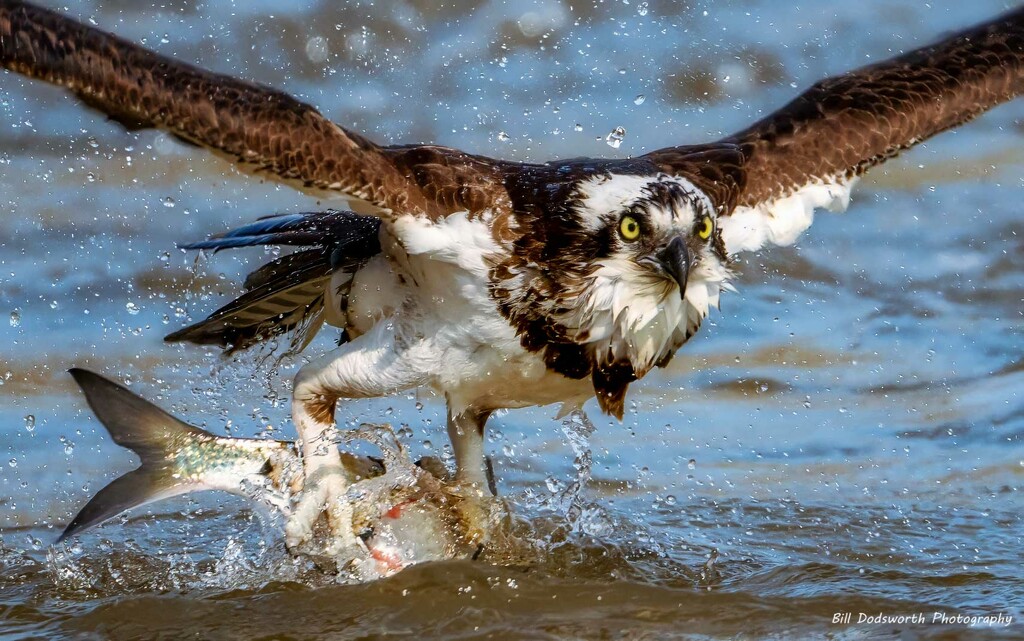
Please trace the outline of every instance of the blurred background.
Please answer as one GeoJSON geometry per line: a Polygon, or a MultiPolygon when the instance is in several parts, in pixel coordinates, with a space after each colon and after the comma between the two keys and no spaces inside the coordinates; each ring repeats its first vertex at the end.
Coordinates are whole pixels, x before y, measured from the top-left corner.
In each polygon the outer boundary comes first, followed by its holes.
{"type": "MultiPolygon", "coordinates": [[[[241,502],[215,495],[163,502],[56,551],[47,547],[88,496],[135,464],[91,416],[65,370],[79,365],[123,381],[170,411],[215,433],[293,439],[288,413],[290,379],[302,361],[263,354],[224,360],[214,350],[162,344],[162,336],[213,311],[239,290],[242,275],[269,257],[259,249],[199,258],[174,247],[272,213],[336,206],[239,173],[226,162],[153,131],[129,133],[53,87],[0,71],[0,607],[12,634],[197,630],[201,633],[341,630],[397,634],[411,626],[427,637],[481,634],[565,637],[708,635],[898,634],[890,628],[830,626],[833,611],[862,608],[910,614],[921,608],[1016,615],[1017,628],[970,630],[973,639],[1022,631],[1024,600],[1020,562],[1024,418],[1024,120],[1021,102],[1008,104],[875,170],[859,184],[847,214],[822,214],[797,245],[742,257],[739,288],[668,367],[634,385],[624,423],[609,420],[592,407],[591,466],[552,407],[510,412],[491,420],[489,442],[502,493],[512,498],[543,552],[523,571],[455,564],[409,570],[381,584],[293,595],[280,547],[241,502]],[[312,608],[303,627],[268,613],[312,608]],[[401,599],[402,591],[437,594],[426,600],[401,599]]],[[[383,143],[435,142],[482,154],[535,162],[570,156],[626,157],[667,145],[712,140],[763,117],[820,78],[891,56],[1005,11],[1012,3],[988,0],[965,3],[827,3],[612,1],[311,3],[85,0],[61,11],[175,58],[291,92],[337,122],[383,143]]],[[[416,454],[446,455],[443,402],[425,393],[340,404],[338,422],[391,420],[416,454]]],[[[337,335],[329,328],[305,351],[306,358],[327,351],[337,335]]],[[[918,637],[953,633],[949,627],[922,626],[918,637]]]]}

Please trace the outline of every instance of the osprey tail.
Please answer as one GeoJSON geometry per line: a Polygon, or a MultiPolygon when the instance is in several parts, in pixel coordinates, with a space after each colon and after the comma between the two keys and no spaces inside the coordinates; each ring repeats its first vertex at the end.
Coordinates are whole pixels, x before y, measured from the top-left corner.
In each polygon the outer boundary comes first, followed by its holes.
{"type": "Polygon", "coordinates": [[[352,282],[351,276],[369,259],[381,251],[378,234],[380,219],[339,211],[329,210],[325,212],[275,215],[200,242],[181,245],[184,249],[215,250],[252,246],[289,246],[306,248],[271,261],[247,276],[245,283],[246,293],[216,311],[204,320],[166,336],[165,341],[220,345],[228,355],[284,333],[293,332],[287,354],[301,351],[312,339],[325,321],[325,305],[332,279],[339,272],[350,277],[334,280],[342,283],[336,293],[344,302],[352,282]]]}

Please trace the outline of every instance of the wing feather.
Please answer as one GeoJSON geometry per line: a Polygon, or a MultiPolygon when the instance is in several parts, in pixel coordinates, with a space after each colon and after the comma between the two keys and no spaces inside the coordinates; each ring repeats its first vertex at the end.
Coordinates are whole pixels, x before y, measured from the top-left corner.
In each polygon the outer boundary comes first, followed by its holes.
{"type": "Polygon", "coordinates": [[[211,72],[157,54],[135,44],[48,10],[15,0],[0,0],[0,66],[67,88],[89,105],[132,128],[159,128],[225,156],[242,166],[312,190],[333,192],[371,207],[358,210],[387,218],[390,212],[423,214],[438,218],[461,208],[481,212],[503,198],[502,162],[441,147],[381,147],[360,135],[344,129],[323,117],[316,109],[280,91],[211,72]]]}
{"type": "Polygon", "coordinates": [[[738,203],[743,206],[752,206],[791,194],[814,181],[848,180],[932,136],[966,122],[993,107],[1024,92],[1024,7],[933,44],[835,78],[825,79],[773,114],[727,139],[744,151],[747,182],[738,203]]]}
{"type": "MultiPolygon", "coordinates": [[[[932,44],[873,65],[821,81],[783,107],[753,125],[714,144],[735,146],[741,153],[742,178],[736,183],[734,219],[721,221],[727,247],[732,252],[756,249],[766,243],[789,244],[810,224],[814,207],[841,209],[847,204],[851,183],[867,169],[936,134],[966,122],[994,106],[1024,93],[1024,6],[932,44]]],[[[684,174],[688,169],[678,163],[680,152],[694,147],[674,147],[655,151],[645,156],[665,171],[684,174]]]]}

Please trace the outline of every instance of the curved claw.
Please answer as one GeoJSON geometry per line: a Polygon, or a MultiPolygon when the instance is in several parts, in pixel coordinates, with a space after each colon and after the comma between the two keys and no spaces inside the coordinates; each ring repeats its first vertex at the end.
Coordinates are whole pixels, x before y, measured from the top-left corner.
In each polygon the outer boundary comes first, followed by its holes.
{"type": "Polygon", "coordinates": [[[354,534],[352,522],[353,510],[346,494],[348,483],[343,468],[332,466],[321,468],[305,480],[304,486],[297,503],[285,526],[286,545],[294,554],[313,540],[314,526],[322,513],[326,515],[327,537],[324,546],[324,552],[333,556],[349,551],[361,549],[365,551],[365,544],[354,534]]]}

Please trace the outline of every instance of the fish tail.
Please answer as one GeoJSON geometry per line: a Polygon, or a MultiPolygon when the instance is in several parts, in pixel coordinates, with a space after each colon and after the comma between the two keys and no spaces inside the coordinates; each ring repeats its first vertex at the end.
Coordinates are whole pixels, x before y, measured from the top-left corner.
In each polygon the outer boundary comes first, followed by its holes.
{"type": "Polygon", "coordinates": [[[140,467],[116,479],[102,489],[81,509],[64,530],[56,542],[60,542],[124,511],[153,501],[189,491],[189,483],[175,478],[173,464],[168,454],[184,442],[201,438],[213,438],[211,434],[181,421],[121,386],[97,374],[75,367],[69,371],[84,393],[89,405],[116,443],[135,452],[141,460],[140,467]]]}

